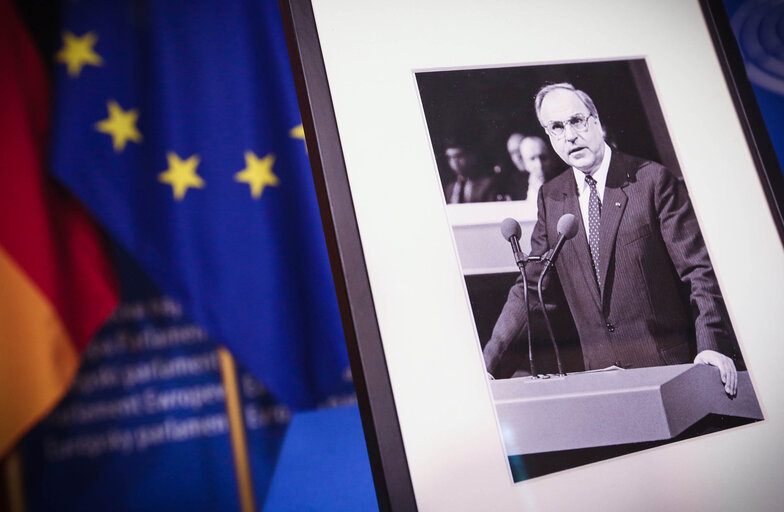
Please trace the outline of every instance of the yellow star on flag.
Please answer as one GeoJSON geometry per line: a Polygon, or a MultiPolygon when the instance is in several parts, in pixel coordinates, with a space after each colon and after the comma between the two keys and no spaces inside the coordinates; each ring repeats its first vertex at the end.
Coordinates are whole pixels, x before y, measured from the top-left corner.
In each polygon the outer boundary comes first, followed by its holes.
{"type": "Polygon", "coordinates": [[[107,101],[107,108],[109,117],[95,124],[95,128],[97,131],[108,134],[112,137],[114,150],[119,153],[124,150],[126,144],[128,140],[138,143],[142,141],[142,136],[135,125],[139,115],[138,109],[131,109],[125,112],[120,105],[114,100],[107,101]]]}
{"type": "Polygon", "coordinates": [[[101,56],[96,53],[93,48],[98,39],[97,35],[93,32],[89,32],[80,37],[68,31],[63,32],[63,48],[55,55],[56,61],[66,64],[68,74],[73,77],[78,77],[82,69],[86,65],[101,66],[103,62],[101,56]]]}
{"type": "Polygon", "coordinates": [[[235,181],[248,184],[251,190],[251,194],[254,199],[261,197],[264,187],[268,185],[276,187],[279,183],[279,179],[272,171],[275,159],[275,156],[271,153],[267,154],[264,158],[260,159],[251,151],[245,151],[246,168],[235,174],[235,181]]]}
{"type": "Polygon", "coordinates": [[[298,139],[305,140],[305,136],[304,129],[302,124],[300,124],[289,130],[289,133],[290,137],[298,139]]]}
{"type": "Polygon", "coordinates": [[[173,152],[167,152],[168,169],[158,175],[158,181],[172,186],[174,198],[179,201],[183,199],[186,193],[189,188],[204,188],[204,180],[196,173],[196,169],[200,162],[199,155],[194,155],[184,161],[180,159],[178,155],[173,152]]]}

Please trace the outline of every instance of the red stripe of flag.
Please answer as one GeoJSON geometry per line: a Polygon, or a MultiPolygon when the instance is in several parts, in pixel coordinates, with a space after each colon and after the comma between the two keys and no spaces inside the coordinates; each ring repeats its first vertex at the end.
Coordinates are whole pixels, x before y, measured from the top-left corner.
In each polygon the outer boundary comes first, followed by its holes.
{"type": "Polygon", "coordinates": [[[44,173],[49,125],[49,83],[43,64],[31,39],[9,0],[0,0],[0,125],[5,129],[0,141],[0,255],[13,263],[10,268],[19,269],[20,281],[12,273],[4,288],[0,282],[0,295],[8,309],[0,314],[6,323],[5,329],[0,328],[0,358],[28,358],[17,363],[7,360],[0,362],[0,382],[21,387],[15,390],[5,389],[0,406],[10,410],[0,410],[5,439],[0,439],[0,455],[33,422],[41,417],[62,396],[75,369],[74,359],[63,351],[79,353],[117,305],[117,293],[115,280],[101,242],[101,237],[82,206],[61,186],[44,173]],[[25,329],[19,318],[37,319],[37,324],[25,329]],[[11,393],[18,393],[22,399],[28,390],[30,394],[29,404],[11,393]],[[35,371],[50,372],[36,380],[35,371]],[[38,336],[52,339],[16,339],[38,336]],[[43,357],[39,365],[32,357],[43,357]],[[15,282],[16,292],[9,292],[15,282]],[[22,304],[23,294],[28,300],[22,304]]]}

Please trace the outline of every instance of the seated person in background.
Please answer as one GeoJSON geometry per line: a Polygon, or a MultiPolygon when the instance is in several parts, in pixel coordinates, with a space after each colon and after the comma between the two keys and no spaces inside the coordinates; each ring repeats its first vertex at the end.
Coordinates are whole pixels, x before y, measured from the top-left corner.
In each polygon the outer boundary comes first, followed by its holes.
{"type": "Polygon", "coordinates": [[[520,152],[520,146],[525,137],[522,133],[514,132],[507,138],[507,151],[514,166],[518,172],[525,172],[525,168],[522,156],[520,152]]]}
{"type": "Polygon", "coordinates": [[[525,136],[521,141],[519,148],[520,158],[523,164],[525,171],[529,173],[528,184],[528,192],[525,199],[535,200],[537,196],[538,190],[545,182],[554,177],[554,162],[550,151],[544,140],[538,136],[525,136]]]}
{"type": "Polygon", "coordinates": [[[524,164],[520,150],[520,146],[525,137],[521,132],[514,132],[507,138],[506,148],[510,159],[513,165],[513,169],[505,171],[502,175],[503,187],[502,185],[504,199],[509,200],[525,200],[527,195],[529,186],[529,172],[525,170],[524,164]]]}
{"type": "Polygon", "coordinates": [[[447,182],[444,188],[445,197],[448,204],[453,204],[497,201],[499,192],[495,177],[491,171],[486,170],[483,164],[482,153],[477,145],[465,139],[450,138],[445,141],[444,148],[444,153],[449,167],[454,174],[454,179],[447,182]]]}
{"type": "Polygon", "coordinates": [[[556,175],[554,162],[548,146],[541,137],[533,135],[524,135],[516,131],[507,138],[507,151],[515,169],[505,175],[503,191],[508,200],[535,200],[539,189],[544,183],[556,175]]]}

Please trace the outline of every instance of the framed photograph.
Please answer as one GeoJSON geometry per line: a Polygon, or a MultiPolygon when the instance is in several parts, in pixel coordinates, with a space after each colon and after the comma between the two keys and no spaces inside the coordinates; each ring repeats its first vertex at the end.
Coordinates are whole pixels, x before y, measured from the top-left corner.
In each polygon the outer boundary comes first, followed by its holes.
{"type": "Polygon", "coordinates": [[[548,2],[489,3],[430,1],[414,4],[292,0],[281,4],[312,163],[332,261],[379,503],[390,510],[641,509],[736,509],[780,502],[782,403],[777,377],[782,348],[775,320],[783,305],[782,176],[748,86],[722,5],[712,1],[548,2]]]}

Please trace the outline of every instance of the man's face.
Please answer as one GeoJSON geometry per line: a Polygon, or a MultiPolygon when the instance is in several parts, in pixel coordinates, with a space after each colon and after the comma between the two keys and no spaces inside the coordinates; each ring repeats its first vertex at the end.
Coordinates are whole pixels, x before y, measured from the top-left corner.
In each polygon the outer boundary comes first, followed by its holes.
{"type": "Polygon", "coordinates": [[[551,154],[544,141],[538,137],[527,137],[522,142],[520,146],[520,153],[524,164],[524,168],[533,175],[538,177],[542,180],[546,179],[551,167],[551,154]]]}
{"type": "Polygon", "coordinates": [[[507,142],[507,150],[511,160],[519,172],[525,170],[523,159],[520,150],[521,143],[524,138],[522,134],[517,133],[513,133],[509,138],[507,142]]]}
{"type": "Polygon", "coordinates": [[[559,136],[548,135],[555,151],[564,162],[586,174],[591,174],[600,166],[604,153],[604,136],[600,121],[594,116],[590,116],[589,110],[572,90],[556,89],[546,95],[541,104],[539,119],[541,124],[546,125],[553,122],[561,122],[565,127],[564,132],[559,136]],[[576,116],[581,116],[587,119],[587,125],[583,131],[578,131],[568,122],[576,116]]]}
{"type": "Polygon", "coordinates": [[[461,147],[450,147],[445,150],[445,154],[450,168],[457,174],[469,177],[473,174],[473,170],[476,164],[476,158],[473,152],[461,147]]]}

